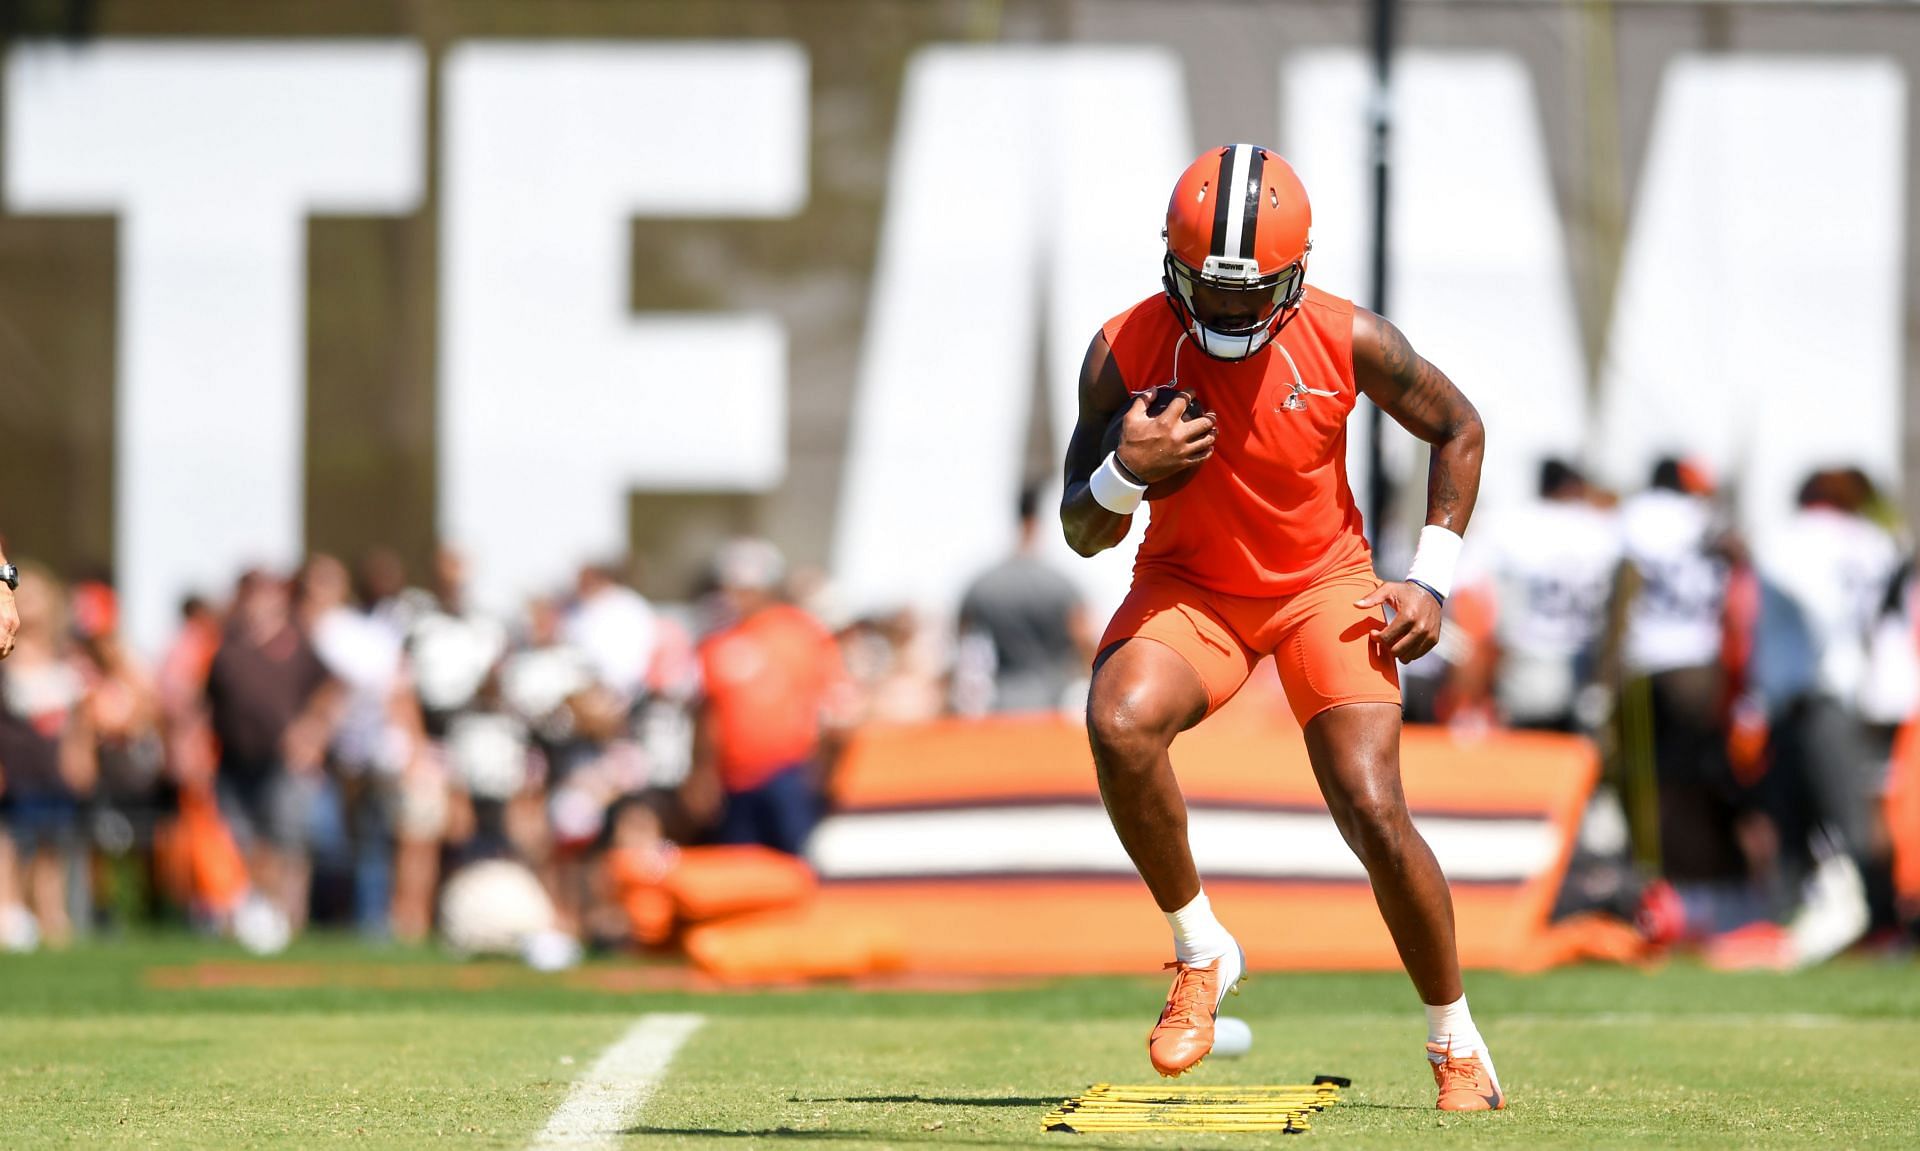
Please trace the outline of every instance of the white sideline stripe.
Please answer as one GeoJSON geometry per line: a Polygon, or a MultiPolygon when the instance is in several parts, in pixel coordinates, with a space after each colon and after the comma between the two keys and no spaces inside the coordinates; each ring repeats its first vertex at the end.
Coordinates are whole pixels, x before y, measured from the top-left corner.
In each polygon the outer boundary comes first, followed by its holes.
{"type": "MultiPolygon", "coordinates": [[[[1059,805],[1004,809],[968,809],[840,814],[824,820],[815,832],[808,851],[819,874],[829,879],[917,876],[1015,875],[1024,873],[1134,875],[1134,869],[1100,807],[1059,805]]],[[[1191,808],[1189,836],[1197,866],[1205,873],[1297,880],[1364,879],[1366,874],[1326,813],[1224,810],[1191,808]]],[[[1546,819],[1466,819],[1416,815],[1415,820],[1450,880],[1522,882],[1554,865],[1560,850],[1559,834],[1546,819]]]]}
{"type": "Polygon", "coordinates": [[[696,1014],[650,1014],[642,1017],[574,1083],[567,1097],[531,1145],[530,1151],[555,1149],[612,1148],[621,1145],[623,1130],[630,1126],[665,1075],[680,1048],[704,1024],[704,1017],[696,1014]]]}

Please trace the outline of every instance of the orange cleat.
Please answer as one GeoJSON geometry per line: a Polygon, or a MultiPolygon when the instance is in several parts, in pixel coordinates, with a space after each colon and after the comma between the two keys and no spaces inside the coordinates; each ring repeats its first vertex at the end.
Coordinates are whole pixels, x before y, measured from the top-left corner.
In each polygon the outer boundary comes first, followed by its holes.
{"type": "Polygon", "coordinates": [[[1173,1078],[1198,1065],[1214,1047],[1215,1020],[1221,1002],[1229,991],[1236,994],[1245,971],[1244,953],[1236,947],[1235,951],[1201,967],[1176,961],[1164,965],[1176,973],[1164,1010],[1150,1034],[1148,1044],[1150,1059],[1159,1075],[1173,1078]]]}
{"type": "Polygon", "coordinates": [[[1476,1111],[1505,1109],[1506,1101],[1489,1060],[1481,1054],[1453,1056],[1451,1048],[1429,1043],[1427,1050],[1439,1093],[1437,1107],[1444,1111],[1476,1111]]]}

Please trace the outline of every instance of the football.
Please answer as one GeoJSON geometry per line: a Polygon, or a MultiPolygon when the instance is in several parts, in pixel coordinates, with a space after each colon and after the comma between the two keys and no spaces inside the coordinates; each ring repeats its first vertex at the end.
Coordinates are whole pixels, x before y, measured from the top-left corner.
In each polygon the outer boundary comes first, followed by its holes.
{"type": "MultiPolygon", "coordinates": [[[[1144,498],[1150,501],[1166,498],[1182,490],[1197,474],[1201,465],[1195,465],[1149,485],[1144,498]]],[[[1152,390],[1145,413],[1151,417],[1162,414],[1181,390],[1171,384],[1163,384],[1152,390]]],[[[1132,402],[1130,398],[1128,407],[1115,414],[1107,427],[1102,443],[1102,457],[1118,448],[1122,437],[1125,415],[1132,402]]],[[[1182,420],[1195,419],[1207,414],[1206,409],[1197,400],[1190,402],[1182,420]]]]}

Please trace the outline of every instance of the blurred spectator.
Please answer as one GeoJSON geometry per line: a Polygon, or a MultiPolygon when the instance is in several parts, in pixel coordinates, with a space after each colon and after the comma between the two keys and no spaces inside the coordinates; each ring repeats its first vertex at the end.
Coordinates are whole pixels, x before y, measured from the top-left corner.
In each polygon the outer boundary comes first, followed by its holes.
{"type": "Polygon", "coordinates": [[[366,614],[383,625],[397,639],[404,640],[414,614],[423,605],[422,597],[408,594],[406,567],[398,553],[389,547],[375,546],[361,556],[354,573],[354,594],[366,614]]]}
{"type": "MultiPolygon", "coordinates": [[[[891,613],[861,619],[839,634],[843,662],[852,687],[850,719],[860,723],[923,723],[944,714],[949,693],[944,672],[947,662],[941,630],[932,628],[912,609],[901,609],[891,613]]],[[[992,685],[982,676],[983,698],[992,685]]]]}
{"type": "MultiPolygon", "coordinates": [[[[1870,481],[1856,470],[1817,472],[1802,485],[1794,514],[1774,534],[1761,557],[1762,608],[1755,653],[1755,684],[1767,704],[1773,755],[1768,787],[1789,891],[1794,891],[1815,866],[1815,846],[1823,836],[1873,882],[1885,915],[1890,916],[1890,866],[1878,801],[1891,740],[1876,740],[1863,709],[1872,702],[1877,714],[1897,724],[1912,711],[1911,694],[1903,707],[1875,696],[1873,643],[1884,616],[1892,619],[1898,647],[1912,657],[1898,542],[1866,514],[1875,496],[1870,481]]],[[[1913,685],[1911,669],[1900,675],[1885,651],[1879,658],[1881,675],[1913,685]]]]}
{"type": "Polygon", "coordinates": [[[395,843],[391,922],[395,937],[409,941],[423,938],[430,929],[443,845],[469,810],[464,801],[472,797],[464,772],[472,766],[466,743],[453,737],[464,716],[483,705],[482,693],[508,647],[507,630],[498,621],[471,608],[466,599],[466,563],[461,553],[443,546],[435,552],[429,593],[395,593],[386,600],[388,613],[406,624],[406,648],[423,744],[406,762],[398,779],[393,820],[395,843]]]}
{"type": "Polygon", "coordinates": [[[647,761],[648,786],[670,792],[681,786],[691,769],[694,732],[693,711],[699,694],[700,672],[698,649],[693,623],[695,612],[662,611],[658,614],[655,649],[644,696],[633,720],[633,730],[647,761]]]}
{"type": "Polygon", "coordinates": [[[551,757],[575,735],[574,716],[567,702],[589,689],[595,682],[585,654],[561,640],[562,611],[551,599],[534,599],[526,607],[524,640],[501,664],[500,679],[505,701],[529,726],[544,751],[551,757]]]}
{"type": "Polygon", "coordinates": [[[107,583],[97,581],[76,585],[73,596],[73,631],[79,642],[87,688],[85,710],[96,742],[99,776],[88,823],[92,841],[101,854],[97,890],[104,909],[122,924],[144,910],[150,894],[152,841],[158,818],[164,747],[161,736],[159,697],[151,677],[128,650],[119,633],[116,595],[107,583]]]}
{"type": "MultiPolygon", "coordinates": [[[[500,665],[496,689],[490,684],[486,717],[498,755],[504,763],[509,735],[520,749],[520,785],[514,794],[499,799],[500,838],[538,870],[553,896],[562,923],[577,926],[583,914],[591,870],[584,857],[602,831],[608,806],[627,788],[641,785],[645,764],[629,735],[630,701],[599,682],[587,653],[567,640],[569,619],[556,601],[542,598],[528,603],[522,642],[500,665]]],[[[589,619],[633,621],[632,614],[611,613],[589,619]]],[[[497,810],[481,801],[476,791],[476,807],[484,812],[497,810]]]]}
{"type": "Polygon", "coordinates": [[[165,730],[167,770],[179,786],[212,785],[215,766],[215,747],[206,706],[207,681],[225,629],[219,614],[211,604],[196,596],[186,598],[181,607],[181,628],[162,660],[157,683],[157,700],[165,730]]]}
{"type": "Polygon", "coordinates": [[[215,781],[219,751],[207,702],[207,683],[225,631],[221,613],[200,597],[188,597],[181,606],[181,627],[160,665],[157,688],[163,731],[166,776],[172,784],[178,810],[156,830],[156,872],[160,887],[199,924],[229,924],[247,892],[246,869],[227,823],[221,816],[215,781]]]}
{"type": "Polygon", "coordinates": [[[715,839],[722,843],[757,843],[799,855],[821,811],[823,738],[837,726],[846,677],[834,639],[815,618],[778,598],[784,564],[777,550],[767,541],[742,539],[723,546],[715,564],[720,599],[729,621],[705,639],[700,648],[703,689],[697,724],[694,765],[681,795],[695,818],[719,816],[715,839]]]}
{"type": "Polygon", "coordinates": [[[632,703],[641,693],[654,660],[657,624],[652,608],[639,593],[621,583],[610,568],[590,565],[582,569],[578,577],[576,599],[562,626],[562,639],[583,653],[597,681],[624,704],[632,703]]]}
{"type": "Polygon", "coordinates": [[[58,947],[66,944],[74,933],[69,894],[84,896],[84,887],[70,893],[68,877],[78,858],[81,801],[94,789],[97,771],[90,717],[85,706],[86,676],[69,637],[65,591],[49,571],[29,566],[23,573],[17,599],[21,628],[17,647],[0,675],[0,772],[4,773],[4,823],[11,850],[0,864],[0,917],[4,917],[9,946],[31,946],[37,936],[58,947]]]}
{"type": "Polygon", "coordinates": [[[1566,731],[1592,730],[1600,714],[1590,701],[1609,597],[1622,553],[1615,513],[1596,505],[1585,476],[1564,461],[1549,459],[1542,463],[1537,500],[1489,526],[1486,535],[1472,543],[1484,569],[1478,581],[1492,586],[1497,667],[1493,688],[1501,717],[1511,726],[1566,731]]]}
{"type": "Polygon", "coordinates": [[[218,784],[225,816],[245,846],[253,889],[267,900],[292,933],[304,923],[310,886],[309,823],[340,692],[294,619],[288,582],[257,570],[242,577],[231,616],[207,678],[212,727],[220,749],[218,784]]]}
{"type": "Polygon", "coordinates": [[[396,619],[375,614],[371,605],[394,598],[405,580],[376,561],[371,566],[382,599],[358,606],[346,567],[332,556],[314,555],[304,565],[300,579],[300,615],[314,652],[340,690],[340,706],[327,756],[332,778],[329,808],[344,817],[337,849],[352,872],[354,917],[363,932],[376,938],[387,935],[392,879],[392,828],[399,776],[414,755],[413,735],[418,726],[408,714],[413,695],[403,676],[402,653],[404,636],[396,619]]]}
{"type": "Polygon", "coordinates": [[[1018,543],[1013,554],[977,577],[964,594],[959,615],[960,666],[991,685],[987,702],[964,698],[978,693],[958,689],[957,709],[964,713],[1044,711],[1070,707],[1069,688],[1087,677],[1096,640],[1082,598],[1070,579],[1040,557],[1039,488],[1030,485],[1021,491],[1018,503],[1018,543]]]}
{"type": "Polygon", "coordinates": [[[1733,776],[1727,749],[1727,684],[1722,665],[1724,618],[1734,540],[1721,528],[1711,497],[1714,486],[1699,466],[1668,458],[1656,464],[1649,489],[1625,501],[1620,514],[1625,555],[1618,602],[1624,606],[1624,628],[1620,641],[1626,678],[1620,703],[1625,792],[1639,854],[1682,888],[1682,896],[1721,907],[1690,916],[1700,922],[1734,924],[1755,914],[1748,882],[1753,864],[1736,828],[1752,804],[1733,776]]]}
{"type": "Polygon", "coordinates": [[[346,567],[331,556],[315,555],[306,562],[300,576],[300,616],[314,654],[340,688],[340,707],[329,750],[333,765],[348,779],[398,769],[408,749],[397,741],[389,722],[390,700],[401,680],[402,637],[391,627],[355,604],[346,567]]]}
{"type": "Polygon", "coordinates": [[[415,684],[428,735],[437,739],[443,735],[449,718],[472,701],[488,675],[507,650],[507,630],[496,620],[470,609],[466,602],[466,567],[464,557],[448,547],[435,552],[431,597],[413,613],[406,636],[415,684]]]}

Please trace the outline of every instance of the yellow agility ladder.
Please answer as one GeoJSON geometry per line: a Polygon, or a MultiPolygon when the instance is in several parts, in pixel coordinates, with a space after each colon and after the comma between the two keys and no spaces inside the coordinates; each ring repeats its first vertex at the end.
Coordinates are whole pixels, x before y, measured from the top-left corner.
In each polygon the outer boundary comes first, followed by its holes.
{"type": "Polygon", "coordinates": [[[1182,1087],[1093,1085],[1087,1092],[1063,1102],[1042,1120],[1043,1131],[1075,1133],[1115,1131],[1182,1130],[1304,1133],[1310,1129],[1309,1116],[1339,1102],[1339,1090],[1352,1084],[1349,1079],[1321,1074],[1310,1085],[1182,1087]]]}

